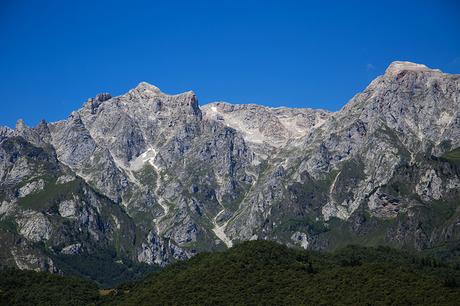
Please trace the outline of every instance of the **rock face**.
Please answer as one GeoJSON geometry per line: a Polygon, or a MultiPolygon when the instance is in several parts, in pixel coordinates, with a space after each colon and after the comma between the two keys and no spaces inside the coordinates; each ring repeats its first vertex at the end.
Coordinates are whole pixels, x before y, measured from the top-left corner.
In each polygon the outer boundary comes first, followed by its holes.
{"type": "Polygon", "coordinates": [[[190,257],[198,252],[222,249],[243,240],[268,239],[304,248],[331,249],[350,243],[389,245],[420,250],[460,239],[460,163],[454,152],[460,145],[460,75],[451,75],[414,63],[396,62],[337,113],[308,109],[273,108],[255,105],[234,105],[222,102],[211,103],[200,108],[194,92],[172,95],[163,94],[156,86],[144,83],[117,98],[104,93],[88,101],[65,120],[53,123],[41,122],[36,128],[27,127],[21,119],[15,129],[0,128],[0,246],[3,263],[29,269],[61,272],[63,260],[69,256],[89,257],[104,252],[112,254],[112,259],[159,265],[190,257]]]}
{"type": "Polygon", "coordinates": [[[238,131],[243,136],[245,140],[256,152],[258,147],[265,150],[276,149],[302,139],[308,136],[310,132],[322,125],[332,114],[323,110],[284,108],[270,108],[257,105],[234,105],[223,102],[209,103],[203,107],[204,116],[210,120],[215,120],[238,131]]]}

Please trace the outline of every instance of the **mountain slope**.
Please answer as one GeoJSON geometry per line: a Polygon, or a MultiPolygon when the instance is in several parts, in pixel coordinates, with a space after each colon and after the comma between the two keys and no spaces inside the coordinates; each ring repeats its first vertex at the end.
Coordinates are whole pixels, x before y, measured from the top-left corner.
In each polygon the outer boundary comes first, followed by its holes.
{"type": "Polygon", "coordinates": [[[125,271],[143,264],[163,266],[174,261],[189,258],[200,252],[221,250],[240,241],[262,239],[319,250],[330,250],[352,243],[367,245],[386,245],[419,250],[436,247],[445,243],[456,244],[460,239],[460,167],[456,159],[460,141],[460,76],[447,74],[415,63],[396,62],[337,113],[307,109],[271,108],[253,105],[235,105],[219,102],[200,107],[193,91],[169,96],[153,85],[142,83],[127,93],[117,97],[102,93],[89,100],[65,120],[28,127],[20,119],[15,129],[0,128],[0,262],[5,265],[63,273],[83,270],[77,266],[69,267],[66,263],[81,262],[83,266],[94,257],[120,266],[125,271]]]}

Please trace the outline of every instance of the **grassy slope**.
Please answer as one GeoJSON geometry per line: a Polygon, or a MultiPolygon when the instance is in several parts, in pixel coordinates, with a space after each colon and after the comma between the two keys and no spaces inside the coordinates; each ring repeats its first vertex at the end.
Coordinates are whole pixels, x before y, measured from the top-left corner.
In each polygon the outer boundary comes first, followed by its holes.
{"type": "Polygon", "coordinates": [[[441,157],[444,159],[455,164],[460,164],[460,147],[446,153],[441,157]]]}

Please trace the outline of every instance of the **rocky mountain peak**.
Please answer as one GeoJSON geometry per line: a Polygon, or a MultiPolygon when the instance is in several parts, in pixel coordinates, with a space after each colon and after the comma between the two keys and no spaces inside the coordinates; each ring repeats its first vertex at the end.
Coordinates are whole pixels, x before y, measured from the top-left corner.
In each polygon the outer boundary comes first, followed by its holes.
{"type": "Polygon", "coordinates": [[[22,131],[28,129],[28,127],[25,123],[23,119],[18,119],[20,120],[17,120],[15,129],[17,130],[15,131],[22,131]]]}
{"type": "Polygon", "coordinates": [[[108,93],[101,93],[97,95],[96,96],[95,100],[102,102],[106,101],[112,98],[112,96],[108,93]]]}
{"type": "Polygon", "coordinates": [[[13,134],[13,130],[8,127],[4,126],[0,126],[0,140],[2,140],[4,138],[11,136],[13,134]]]}
{"type": "Polygon", "coordinates": [[[438,69],[434,69],[430,68],[425,65],[406,61],[393,61],[385,71],[385,75],[388,75],[393,76],[398,74],[403,71],[407,71],[426,72],[442,72],[438,69]]]}
{"type": "Polygon", "coordinates": [[[101,94],[97,94],[95,98],[89,98],[87,102],[85,103],[84,107],[90,109],[92,114],[95,114],[98,108],[102,103],[111,99],[113,97],[108,93],[99,93],[101,94]]]}
{"type": "Polygon", "coordinates": [[[154,112],[162,111],[163,112],[169,109],[170,112],[178,114],[183,112],[201,116],[201,112],[198,105],[198,99],[193,91],[189,91],[178,94],[172,95],[164,93],[157,87],[146,82],[141,82],[138,86],[128,92],[128,93],[116,98],[125,105],[132,104],[138,105],[140,102],[142,108],[146,106],[148,107],[152,107],[154,112]]]}
{"type": "Polygon", "coordinates": [[[369,128],[381,129],[389,128],[398,133],[399,140],[414,154],[419,151],[434,147],[433,152],[439,155],[442,150],[438,146],[445,142],[450,142],[454,148],[459,144],[458,137],[452,136],[458,133],[458,89],[460,85],[460,79],[458,75],[444,73],[437,69],[433,69],[421,64],[397,61],[391,64],[386,71],[384,76],[377,78],[368,86],[364,92],[357,95],[335,116],[339,121],[338,128],[342,129],[345,121],[354,124],[360,119],[367,124],[369,128]]]}
{"type": "Polygon", "coordinates": [[[41,119],[37,125],[36,128],[40,128],[46,126],[47,126],[47,121],[45,119],[41,119]]]}
{"type": "Polygon", "coordinates": [[[161,90],[157,87],[153,85],[146,82],[140,82],[133,90],[141,93],[160,94],[161,92],[161,90]]]}

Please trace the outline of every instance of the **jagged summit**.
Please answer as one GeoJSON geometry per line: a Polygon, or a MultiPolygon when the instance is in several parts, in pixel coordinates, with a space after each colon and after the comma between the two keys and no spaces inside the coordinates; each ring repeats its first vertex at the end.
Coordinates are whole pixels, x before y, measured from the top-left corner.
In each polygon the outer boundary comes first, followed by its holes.
{"type": "Polygon", "coordinates": [[[158,94],[161,93],[161,90],[157,87],[153,85],[143,81],[144,82],[140,82],[133,90],[141,92],[150,93],[154,93],[158,94]]]}
{"type": "Polygon", "coordinates": [[[406,61],[393,61],[386,70],[385,73],[387,75],[393,75],[398,73],[402,71],[423,71],[442,72],[438,69],[434,69],[430,68],[425,65],[406,61]]]}
{"type": "Polygon", "coordinates": [[[16,123],[15,129],[16,131],[20,131],[28,128],[28,127],[25,123],[23,119],[21,118],[22,119],[18,119],[16,123]]]}
{"type": "Polygon", "coordinates": [[[10,128],[6,126],[0,126],[0,140],[2,140],[2,139],[7,137],[13,134],[13,130],[10,128]]]}
{"type": "Polygon", "coordinates": [[[97,94],[95,100],[102,102],[109,100],[112,98],[111,94],[107,93],[99,93],[101,94],[97,94]]]}
{"type": "Polygon", "coordinates": [[[149,83],[142,81],[144,82],[141,82],[134,88],[129,91],[128,94],[132,94],[146,96],[144,95],[151,96],[161,95],[175,97],[181,96],[190,97],[196,97],[196,96],[195,92],[191,90],[183,92],[176,94],[168,94],[161,91],[161,89],[149,83]]]}

